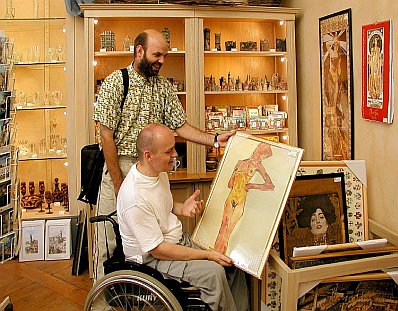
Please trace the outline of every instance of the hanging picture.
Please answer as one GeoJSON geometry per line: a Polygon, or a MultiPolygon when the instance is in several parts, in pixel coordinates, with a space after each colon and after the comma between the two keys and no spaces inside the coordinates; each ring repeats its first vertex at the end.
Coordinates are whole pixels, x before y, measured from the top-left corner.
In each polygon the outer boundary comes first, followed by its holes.
{"type": "Polygon", "coordinates": [[[70,225],[71,221],[70,219],[60,219],[58,220],[49,220],[46,222],[45,255],[45,260],[69,259],[71,254],[71,229],[70,225]]]}
{"type": "Polygon", "coordinates": [[[281,248],[281,256],[290,267],[294,247],[337,244],[346,243],[348,239],[344,183],[344,173],[334,173],[332,174],[298,176],[292,186],[286,205],[284,214],[281,221],[280,240],[284,244],[281,248]]]}
{"type": "Polygon", "coordinates": [[[393,118],[392,77],[392,33],[391,20],[362,26],[362,107],[362,116],[364,119],[392,124],[393,118]]]}
{"type": "Polygon", "coordinates": [[[260,278],[275,236],[277,231],[290,188],[294,180],[303,151],[302,149],[262,139],[242,133],[238,133],[230,138],[211,188],[203,215],[193,234],[193,240],[200,245],[209,249],[214,249],[232,258],[236,266],[254,276],[260,278]]]}
{"type": "Polygon", "coordinates": [[[327,161],[334,160],[346,160],[354,158],[353,141],[353,96],[352,67],[351,10],[348,9],[319,19],[320,55],[321,90],[322,136],[322,159],[327,161]]]}
{"type": "Polygon", "coordinates": [[[44,240],[45,220],[36,220],[32,221],[22,221],[22,231],[21,246],[19,254],[19,261],[25,261],[44,260],[44,240]]]}

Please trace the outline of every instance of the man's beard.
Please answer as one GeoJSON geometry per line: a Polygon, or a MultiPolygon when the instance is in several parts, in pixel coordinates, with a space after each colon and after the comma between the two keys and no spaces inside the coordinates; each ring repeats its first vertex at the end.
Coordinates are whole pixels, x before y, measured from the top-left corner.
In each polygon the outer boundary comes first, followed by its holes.
{"type": "Polygon", "coordinates": [[[157,76],[159,73],[162,64],[158,62],[152,62],[154,63],[149,62],[146,56],[146,52],[145,51],[143,59],[141,61],[138,65],[139,70],[148,78],[153,76],[157,76]],[[155,64],[156,64],[160,67],[158,68],[160,69],[154,70],[152,66],[155,64]]]}

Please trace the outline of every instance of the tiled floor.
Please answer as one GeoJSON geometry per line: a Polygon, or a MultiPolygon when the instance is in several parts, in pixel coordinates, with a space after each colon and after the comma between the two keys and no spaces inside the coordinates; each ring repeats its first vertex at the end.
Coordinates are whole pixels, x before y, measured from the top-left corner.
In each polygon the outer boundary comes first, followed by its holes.
{"type": "Polygon", "coordinates": [[[12,260],[0,265],[0,303],[9,295],[15,311],[22,311],[26,310],[33,311],[38,310],[43,311],[54,310],[61,311],[83,310],[84,302],[88,292],[92,285],[92,281],[88,275],[88,270],[79,276],[71,276],[72,260],[25,262],[21,263],[16,260],[12,260]]]}

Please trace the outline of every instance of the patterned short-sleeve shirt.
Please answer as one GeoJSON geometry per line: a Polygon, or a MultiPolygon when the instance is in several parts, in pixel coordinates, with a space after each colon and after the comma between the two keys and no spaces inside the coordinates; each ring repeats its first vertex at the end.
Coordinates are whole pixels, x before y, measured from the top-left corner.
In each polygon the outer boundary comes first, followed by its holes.
{"type": "Polygon", "coordinates": [[[186,116],[178,96],[174,93],[170,82],[165,78],[161,76],[154,76],[149,78],[144,78],[134,70],[132,65],[127,67],[130,80],[128,93],[121,114],[120,104],[123,97],[123,80],[121,70],[116,70],[105,79],[100,88],[97,102],[94,109],[93,119],[105,126],[114,131],[114,138],[117,149],[118,155],[130,156],[137,157],[136,144],[136,140],[141,129],[150,123],[160,123],[166,125],[172,130],[180,128],[186,121],[186,116]]]}

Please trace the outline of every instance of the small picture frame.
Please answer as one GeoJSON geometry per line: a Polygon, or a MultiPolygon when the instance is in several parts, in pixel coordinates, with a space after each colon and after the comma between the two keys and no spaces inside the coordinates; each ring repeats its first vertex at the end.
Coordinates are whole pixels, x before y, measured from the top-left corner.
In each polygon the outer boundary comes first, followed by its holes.
{"type": "Polygon", "coordinates": [[[7,153],[0,154],[0,182],[10,179],[10,162],[11,156],[10,152],[5,152],[7,153]]]}
{"type": "Polygon", "coordinates": [[[13,209],[11,206],[10,208],[3,210],[0,214],[0,236],[3,236],[13,231],[13,209]]]}
{"type": "Polygon", "coordinates": [[[3,262],[12,259],[14,256],[14,246],[15,234],[14,232],[2,237],[0,240],[0,262],[3,262]]]}
{"type": "Polygon", "coordinates": [[[19,254],[19,262],[27,261],[44,260],[44,240],[45,224],[45,220],[36,220],[32,221],[22,221],[22,227],[21,248],[19,254]]]}
{"type": "Polygon", "coordinates": [[[281,247],[281,256],[290,268],[292,265],[293,247],[339,244],[346,243],[348,239],[346,208],[346,202],[343,173],[332,173],[332,174],[297,176],[295,181],[292,186],[286,205],[280,228],[280,239],[283,243],[283,247],[281,247]]]}
{"type": "Polygon", "coordinates": [[[49,220],[46,222],[45,253],[45,260],[52,260],[69,259],[71,255],[71,219],[58,219],[56,220],[49,220]]]}
{"type": "Polygon", "coordinates": [[[10,205],[11,201],[11,180],[5,180],[7,181],[0,182],[0,208],[10,205]]]}

